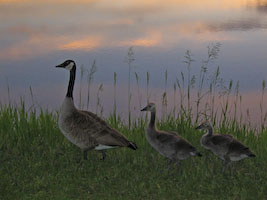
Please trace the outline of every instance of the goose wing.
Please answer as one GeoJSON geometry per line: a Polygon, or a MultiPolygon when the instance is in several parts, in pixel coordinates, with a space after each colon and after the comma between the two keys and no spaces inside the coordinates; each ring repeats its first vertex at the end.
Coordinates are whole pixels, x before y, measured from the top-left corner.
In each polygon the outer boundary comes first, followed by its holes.
{"type": "Polygon", "coordinates": [[[216,146],[222,146],[229,145],[230,143],[233,139],[234,138],[230,135],[225,135],[219,134],[221,135],[213,135],[210,140],[211,143],[216,146]]]}
{"type": "MultiPolygon", "coordinates": [[[[197,153],[196,149],[187,141],[181,137],[176,134],[178,133],[171,131],[173,132],[169,132],[170,131],[166,132],[160,132],[157,137],[157,138],[163,145],[168,146],[169,146],[169,148],[173,150],[179,154],[188,154],[192,152],[193,153],[197,153]]],[[[198,153],[200,157],[202,155],[198,153]]]]}
{"type": "Polygon", "coordinates": [[[119,132],[111,127],[102,119],[95,114],[91,112],[87,111],[78,111],[79,115],[80,126],[77,127],[85,134],[88,134],[93,138],[100,144],[111,146],[129,146],[130,144],[129,140],[119,132]]]}
{"type": "Polygon", "coordinates": [[[234,138],[230,144],[229,149],[229,154],[237,155],[241,155],[244,154],[249,156],[253,154],[248,147],[243,144],[237,140],[235,139],[234,138]]]}
{"type": "Polygon", "coordinates": [[[169,131],[166,133],[171,134],[175,136],[179,136],[179,134],[177,132],[173,131],[169,131]]]}
{"type": "Polygon", "coordinates": [[[203,156],[196,150],[197,149],[193,146],[187,141],[183,139],[179,140],[176,144],[177,153],[178,152],[189,154],[190,152],[190,156],[191,155],[203,156]]]}
{"type": "Polygon", "coordinates": [[[176,136],[176,132],[169,132],[163,131],[159,131],[156,137],[159,142],[162,143],[174,143],[180,140],[181,139],[177,134],[176,136]]]}
{"type": "Polygon", "coordinates": [[[162,143],[169,144],[169,145],[173,144],[174,146],[178,146],[182,148],[183,149],[189,147],[190,149],[192,145],[187,141],[178,135],[176,132],[172,131],[164,132],[166,131],[162,131],[157,135],[157,139],[162,143]]]}

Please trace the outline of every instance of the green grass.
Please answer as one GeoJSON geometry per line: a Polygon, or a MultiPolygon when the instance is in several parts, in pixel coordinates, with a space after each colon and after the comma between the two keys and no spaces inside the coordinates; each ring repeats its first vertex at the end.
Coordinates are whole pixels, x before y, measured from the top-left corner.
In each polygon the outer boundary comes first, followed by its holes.
{"type": "Polygon", "coordinates": [[[257,156],[255,159],[246,159],[234,164],[234,176],[230,176],[229,170],[225,175],[221,175],[222,162],[200,147],[199,141],[202,133],[195,130],[193,126],[179,119],[168,118],[165,122],[159,122],[158,127],[161,129],[177,131],[200,150],[204,156],[200,158],[192,158],[183,162],[183,175],[180,177],[178,168],[174,165],[172,170],[168,172],[166,168],[166,160],[151,148],[146,141],[144,133],[145,121],[133,122],[131,131],[128,129],[128,125],[112,118],[108,119],[112,126],[116,127],[131,140],[136,142],[139,147],[137,151],[124,148],[109,150],[105,161],[100,160],[101,154],[95,151],[88,152],[88,161],[81,160],[82,156],[80,150],[65,139],[58,129],[56,115],[42,110],[38,116],[34,110],[26,111],[22,103],[20,107],[4,106],[0,107],[0,199],[105,199],[215,199],[267,199],[266,181],[267,177],[267,133],[265,129],[257,136],[246,127],[240,128],[227,125],[216,130],[229,132],[251,148],[257,156]],[[210,161],[205,158],[206,154],[210,154],[210,161]]]}

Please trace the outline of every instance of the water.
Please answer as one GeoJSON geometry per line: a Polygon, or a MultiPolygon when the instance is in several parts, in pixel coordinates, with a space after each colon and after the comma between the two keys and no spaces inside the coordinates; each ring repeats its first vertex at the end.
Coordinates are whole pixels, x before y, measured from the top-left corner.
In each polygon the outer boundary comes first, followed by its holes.
{"type": "MultiPolygon", "coordinates": [[[[38,1],[26,0],[20,1],[13,0],[9,1],[0,1],[0,16],[1,20],[0,29],[0,82],[1,102],[18,101],[19,97],[23,96],[28,104],[35,103],[45,108],[54,109],[58,108],[65,94],[68,76],[67,72],[53,68],[54,66],[69,58],[74,59],[79,67],[83,64],[86,69],[96,60],[97,68],[92,84],[90,109],[94,111],[97,100],[97,88],[103,82],[103,91],[99,93],[105,113],[112,113],[113,103],[113,73],[117,72],[117,100],[119,113],[123,115],[127,113],[127,95],[128,69],[125,60],[129,46],[133,46],[135,59],[133,63],[131,78],[132,108],[138,117],[140,106],[146,104],[146,73],[150,72],[150,92],[151,99],[161,105],[162,95],[165,87],[164,74],[166,69],[168,73],[168,79],[167,84],[169,108],[174,107],[172,92],[173,85],[182,72],[186,73],[186,67],[183,62],[186,50],[190,50],[195,61],[191,67],[191,73],[198,75],[202,61],[207,58],[207,46],[217,42],[221,43],[219,57],[208,66],[208,73],[210,77],[220,65],[221,75],[227,85],[231,79],[240,84],[240,91],[243,97],[243,104],[242,109],[244,114],[249,107],[253,121],[259,122],[262,81],[267,77],[266,55],[267,49],[267,1],[253,0],[226,0],[216,1],[212,0],[192,1],[173,0],[161,1],[139,1],[119,0],[113,1],[103,0],[73,1],[38,1]],[[141,99],[137,97],[137,89],[134,72],[138,73],[141,99]],[[30,86],[33,92],[34,100],[30,94],[30,86]]],[[[78,104],[80,77],[78,73],[75,91],[76,99],[76,104],[78,104]]],[[[85,76],[82,83],[82,90],[86,97],[87,84],[85,76]]],[[[177,93],[176,101],[180,100],[177,93]]],[[[263,105],[265,113],[267,107],[263,105]]],[[[83,102],[87,102],[84,97],[83,102]]]]}

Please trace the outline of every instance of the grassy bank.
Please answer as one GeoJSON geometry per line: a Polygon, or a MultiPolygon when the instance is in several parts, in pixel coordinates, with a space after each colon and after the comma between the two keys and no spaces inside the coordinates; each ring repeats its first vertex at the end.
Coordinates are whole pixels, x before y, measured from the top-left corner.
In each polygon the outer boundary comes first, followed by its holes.
{"type": "Polygon", "coordinates": [[[234,176],[230,176],[229,170],[226,175],[221,175],[222,162],[212,155],[208,161],[205,157],[208,153],[200,146],[199,141],[202,133],[194,130],[194,126],[180,118],[170,118],[158,123],[159,128],[177,131],[199,149],[203,154],[203,158],[193,158],[183,162],[184,172],[183,176],[179,176],[178,170],[175,165],[169,173],[166,168],[166,160],[151,148],[146,141],[144,133],[145,120],[141,119],[137,122],[132,122],[132,127],[130,131],[127,125],[111,117],[107,120],[129,138],[138,144],[138,150],[134,151],[122,148],[108,151],[108,155],[105,161],[100,161],[101,155],[95,151],[91,151],[88,156],[88,161],[81,161],[82,155],[79,149],[66,140],[57,127],[57,115],[42,110],[38,116],[34,110],[26,111],[23,105],[17,107],[2,106],[0,112],[0,199],[134,199],[267,199],[266,187],[267,173],[267,133],[265,129],[255,135],[248,127],[236,126],[229,124],[222,126],[216,126],[216,131],[231,133],[240,140],[251,148],[257,156],[255,159],[247,159],[234,164],[234,176]]]}
{"type": "MultiPolygon", "coordinates": [[[[267,114],[265,106],[266,83],[263,79],[259,103],[258,128],[251,126],[251,122],[249,108],[244,112],[243,98],[239,91],[239,82],[225,81],[220,77],[220,67],[209,71],[209,66],[216,60],[220,49],[220,44],[216,44],[209,47],[207,57],[201,64],[198,75],[192,73],[191,69],[194,60],[189,50],[185,55],[185,68],[177,76],[173,86],[172,95],[168,89],[168,74],[167,69],[164,75],[164,90],[158,105],[161,109],[158,125],[160,129],[177,131],[180,135],[192,143],[204,156],[200,158],[192,158],[182,163],[184,172],[181,177],[175,165],[171,171],[167,171],[167,161],[150,147],[146,140],[144,132],[147,121],[147,116],[135,118],[132,112],[134,107],[141,108],[141,104],[151,99],[150,72],[146,73],[146,88],[141,88],[139,75],[135,73],[135,88],[137,101],[132,102],[131,79],[135,56],[132,48],[129,49],[126,59],[128,69],[128,101],[126,122],[120,119],[117,102],[117,75],[114,71],[113,96],[113,108],[110,115],[106,119],[113,127],[119,130],[138,145],[137,151],[124,148],[109,150],[105,161],[100,160],[101,156],[97,151],[91,151],[88,155],[88,161],[82,160],[82,155],[79,149],[64,138],[58,129],[57,120],[57,114],[41,110],[35,110],[34,105],[26,109],[22,100],[20,106],[6,105],[0,105],[0,199],[134,199],[213,199],[267,199],[266,181],[267,177],[267,131],[266,127],[267,119],[267,114]],[[246,159],[234,164],[234,176],[230,176],[229,170],[222,176],[222,162],[209,152],[205,151],[200,145],[200,139],[203,133],[194,129],[198,123],[207,119],[213,124],[216,132],[231,134],[248,146],[256,155],[255,159],[246,159]],[[146,91],[145,100],[142,96],[142,89],[146,91]],[[171,104],[169,98],[173,99],[171,104]]],[[[94,74],[97,70],[95,60],[89,70],[81,68],[80,75],[78,103],[77,107],[88,109],[92,98],[91,90],[94,74]],[[87,77],[87,92],[82,91],[83,80],[87,77]],[[85,105],[82,96],[87,97],[85,105]]],[[[102,104],[101,93],[105,86],[101,83],[97,89],[95,112],[102,116],[104,109],[102,104]]],[[[34,96],[30,87],[32,101],[34,96]]]]}

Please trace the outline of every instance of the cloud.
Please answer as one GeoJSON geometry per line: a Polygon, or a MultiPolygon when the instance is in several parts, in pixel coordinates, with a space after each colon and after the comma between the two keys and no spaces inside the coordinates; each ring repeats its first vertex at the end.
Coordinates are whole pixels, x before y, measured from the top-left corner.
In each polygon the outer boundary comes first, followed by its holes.
{"type": "Polygon", "coordinates": [[[181,0],[164,0],[166,1],[158,0],[134,0],[136,1],[126,0],[123,1],[119,0],[113,0],[111,4],[109,0],[101,0],[103,1],[99,1],[99,5],[107,7],[119,7],[125,10],[126,9],[130,9],[137,10],[137,8],[164,8],[169,7],[173,8],[190,7],[198,9],[201,8],[210,9],[235,8],[239,8],[244,6],[248,3],[243,1],[245,0],[234,0],[236,1],[228,0],[222,0],[218,1],[210,0],[195,1],[181,0]]]}
{"type": "Polygon", "coordinates": [[[168,45],[176,45],[180,42],[187,40],[197,42],[213,42],[217,41],[218,42],[239,40],[232,35],[227,34],[218,32],[216,34],[209,30],[208,25],[202,22],[191,22],[193,23],[177,24],[173,24],[169,25],[164,28],[164,39],[163,43],[168,45]]]}
{"type": "Polygon", "coordinates": [[[67,3],[71,4],[84,3],[88,4],[91,3],[98,1],[96,0],[56,0],[58,1],[50,0],[42,1],[42,0],[37,1],[31,0],[0,0],[0,4],[8,4],[10,5],[15,4],[32,3],[36,4],[36,3],[40,5],[41,4],[61,4],[62,6],[62,3],[67,3]]]}
{"type": "Polygon", "coordinates": [[[266,29],[267,27],[267,23],[266,23],[260,19],[252,18],[254,19],[249,19],[245,20],[241,19],[242,20],[236,20],[220,23],[207,24],[206,26],[206,30],[215,32],[220,31],[246,31],[258,29],[266,29]]]}
{"type": "Polygon", "coordinates": [[[135,39],[137,40],[124,41],[120,43],[123,46],[145,46],[143,47],[156,46],[154,45],[158,44],[158,42],[154,40],[148,39],[135,39]]]}
{"type": "Polygon", "coordinates": [[[260,13],[265,14],[267,14],[267,0],[262,0],[260,1],[253,1],[249,3],[247,7],[250,9],[252,8],[253,9],[260,13]]]}
{"type": "Polygon", "coordinates": [[[56,46],[56,44],[65,40],[65,38],[63,37],[50,37],[46,35],[34,35],[29,38],[11,45],[8,47],[0,50],[0,58],[3,59],[19,59],[28,58],[34,56],[39,55],[52,49],[56,46]]]}
{"type": "MultiPolygon", "coordinates": [[[[20,1],[12,0],[0,0],[0,5],[7,4],[9,5],[0,9],[4,11],[0,16],[4,16],[4,22],[0,26],[2,29],[0,42],[5,43],[0,48],[0,58],[5,59],[19,59],[48,53],[56,51],[68,51],[72,50],[87,51],[97,48],[106,47],[129,46],[134,46],[151,47],[155,46],[168,47],[172,45],[176,45],[184,39],[188,39],[196,41],[215,41],[236,40],[237,38],[221,32],[232,31],[244,31],[267,28],[267,24],[260,18],[230,20],[222,22],[215,19],[211,22],[207,22],[206,16],[210,20],[214,12],[220,11],[215,17],[225,14],[222,8],[239,8],[246,5],[243,0],[223,0],[219,1],[209,0],[198,1],[174,0],[168,0],[164,1],[156,0],[141,1],[119,0],[110,1],[106,0],[101,0],[97,1],[93,0],[80,0],[76,1],[72,0],[68,0],[62,5],[63,0],[57,1],[40,1],[24,0],[20,1]],[[185,14],[199,9],[201,13],[204,8],[213,12],[198,19],[199,13],[194,13],[189,15],[185,14]],[[22,23],[13,23],[18,19],[22,23]],[[33,6],[27,8],[28,3],[33,6]],[[10,20],[9,16],[14,16],[10,20]],[[31,12],[35,12],[34,16],[31,12]]],[[[231,16],[235,18],[235,13],[230,10],[231,16]]],[[[225,20],[224,16],[221,20],[225,20]]]]}
{"type": "Polygon", "coordinates": [[[161,44],[161,34],[159,33],[152,33],[148,36],[135,39],[131,39],[124,41],[119,42],[119,46],[136,46],[147,47],[156,46],[161,44]]]}
{"type": "Polygon", "coordinates": [[[266,23],[262,20],[258,18],[251,18],[253,19],[248,19],[232,20],[225,22],[217,23],[219,22],[213,22],[207,23],[201,22],[197,22],[189,24],[185,24],[181,26],[180,30],[183,32],[192,32],[196,33],[215,32],[220,32],[225,31],[223,32],[232,31],[248,31],[258,29],[266,29],[267,27],[267,23],[266,23]]]}
{"type": "Polygon", "coordinates": [[[11,59],[15,60],[20,59],[26,59],[30,57],[38,56],[43,54],[47,54],[48,52],[52,52],[60,50],[76,50],[89,51],[98,47],[101,46],[101,37],[89,36],[81,40],[77,40],[69,36],[54,36],[44,35],[40,35],[33,35],[28,39],[14,44],[6,48],[0,50],[0,59],[6,60],[11,59]]]}
{"type": "Polygon", "coordinates": [[[101,38],[97,37],[93,37],[91,38],[87,38],[80,40],[76,40],[69,42],[65,44],[59,45],[58,49],[61,50],[80,50],[89,51],[96,48],[101,46],[101,38]]]}

